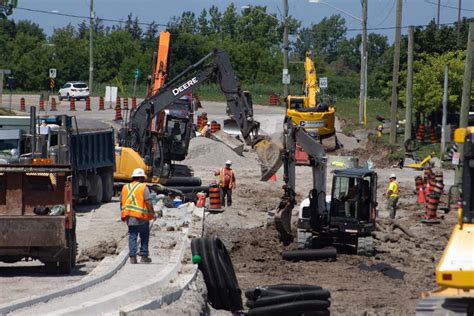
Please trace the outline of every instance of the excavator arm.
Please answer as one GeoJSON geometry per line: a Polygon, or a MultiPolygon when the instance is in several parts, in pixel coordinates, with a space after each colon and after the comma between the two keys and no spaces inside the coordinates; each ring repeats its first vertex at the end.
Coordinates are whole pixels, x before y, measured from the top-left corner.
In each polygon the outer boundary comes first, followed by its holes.
{"type": "Polygon", "coordinates": [[[283,142],[284,146],[283,153],[281,157],[284,168],[284,194],[282,198],[275,214],[275,226],[280,236],[280,240],[285,244],[290,244],[293,240],[293,236],[291,230],[291,219],[292,211],[296,203],[296,195],[295,191],[296,179],[296,163],[295,156],[296,144],[302,147],[308,154],[310,158],[310,165],[312,169],[313,189],[311,193],[311,201],[320,214],[325,208],[326,167],[325,148],[306,132],[306,130],[298,126],[288,117],[285,120],[284,137],[283,142]]]}
{"type": "Polygon", "coordinates": [[[247,145],[250,145],[257,149],[257,153],[262,163],[262,180],[265,181],[272,176],[274,170],[280,167],[278,159],[280,147],[270,142],[268,138],[263,137],[258,134],[260,125],[253,117],[253,109],[252,105],[245,96],[236,77],[227,53],[218,49],[214,50],[196,63],[190,66],[165,85],[154,94],[141,103],[131,115],[127,137],[133,140],[130,147],[136,148],[142,157],[152,157],[153,146],[151,144],[152,133],[148,127],[153,117],[163,110],[167,109],[177,100],[214,76],[216,76],[219,85],[226,98],[227,106],[227,113],[236,123],[247,145]]]}

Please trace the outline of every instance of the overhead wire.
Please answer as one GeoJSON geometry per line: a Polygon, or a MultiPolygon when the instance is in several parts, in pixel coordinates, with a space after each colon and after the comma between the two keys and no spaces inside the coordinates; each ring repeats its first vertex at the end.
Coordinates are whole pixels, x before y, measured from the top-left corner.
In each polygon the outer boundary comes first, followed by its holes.
{"type": "Polygon", "coordinates": [[[381,22],[375,25],[370,25],[370,27],[378,27],[384,23],[393,11],[393,10],[395,7],[396,0],[393,0],[392,3],[392,5],[389,11],[385,17],[381,20],[381,22]]]}
{"type": "MultiPolygon", "coordinates": [[[[439,6],[443,7],[457,10],[466,11],[474,12],[474,9],[460,8],[453,6],[443,4],[439,4],[439,6]]],[[[438,3],[430,1],[431,0],[424,0],[425,3],[428,3],[434,5],[438,5],[438,3]]]]}
{"type": "MultiPolygon", "coordinates": [[[[15,9],[26,11],[39,13],[52,15],[68,17],[76,18],[81,19],[90,19],[90,16],[85,16],[72,14],[57,12],[48,11],[44,10],[27,8],[23,7],[18,7],[15,9]]],[[[142,22],[137,22],[137,24],[142,25],[150,26],[151,25],[155,25],[159,26],[168,27],[168,24],[157,23],[155,22],[150,23],[142,22]]],[[[114,19],[103,18],[96,16],[100,20],[105,22],[124,23],[124,20],[120,20],[114,19]]]]}

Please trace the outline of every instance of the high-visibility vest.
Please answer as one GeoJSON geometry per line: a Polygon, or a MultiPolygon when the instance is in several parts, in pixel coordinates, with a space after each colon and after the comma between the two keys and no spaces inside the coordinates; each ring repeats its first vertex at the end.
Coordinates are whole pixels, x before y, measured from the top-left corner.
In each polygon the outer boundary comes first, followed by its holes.
{"type": "Polygon", "coordinates": [[[122,187],[121,204],[121,219],[124,220],[129,216],[130,216],[147,220],[153,220],[153,213],[149,212],[146,202],[144,198],[144,193],[146,185],[136,181],[126,185],[122,187]]]}
{"type": "MultiPolygon", "coordinates": [[[[221,187],[225,187],[225,168],[221,168],[220,171],[219,179],[219,183],[221,187]]],[[[230,180],[229,185],[235,182],[235,175],[233,170],[231,168],[230,171],[230,176],[231,176],[230,180]]]]}
{"type": "Polygon", "coordinates": [[[388,197],[398,197],[399,186],[397,182],[395,181],[389,183],[388,191],[391,190],[392,192],[392,194],[388,197]]]}

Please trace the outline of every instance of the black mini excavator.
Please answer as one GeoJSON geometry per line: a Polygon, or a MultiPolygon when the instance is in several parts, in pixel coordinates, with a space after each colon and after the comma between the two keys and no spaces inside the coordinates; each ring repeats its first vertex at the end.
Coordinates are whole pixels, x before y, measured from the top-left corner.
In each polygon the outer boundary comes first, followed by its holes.
{"type": "Polygon", "coordinates": [[[297,225],[298,244],[300,248],[316,249],[331,246],[354,249],[359,255],[371,255],[373,251],[372,238],[371,233],[375,230],[376,210],[377,203],[376,198],[377,176],[375,171],[364,168],[340,169],[334,171],[330,199],[326,199],[326,158],[324,148],[302,128],[293,123],[290,118],[286,118],[284,127],[284,146],[282,159],[284,168],[284,194],[275,215],[275,225],[279,233],[280,239],[284,244],[290,244],[294,239],[291,228],[291,219],[292,211],[297,202],[295,193],[296,175],[295,151],[297,143],[309,155],[313,181],[313,187],[309,193],[309,197],[302,202],[300,207],[297,225]]]}

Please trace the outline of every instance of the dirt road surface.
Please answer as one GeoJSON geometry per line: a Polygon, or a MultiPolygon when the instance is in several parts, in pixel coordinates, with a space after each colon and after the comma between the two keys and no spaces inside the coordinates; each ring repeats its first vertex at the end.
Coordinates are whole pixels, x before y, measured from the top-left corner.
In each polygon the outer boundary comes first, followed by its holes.
{"type": "MultiPolygon", "coordinates": [[[[209,215],[206,220],[206,234],[222,237],[230,252],[242,290],[260,285],[282,283],[297,283],[318,284],[330,290],[332,297],[331,311],[334,315],[397,314],[413,314],[421,292],[435,288],[434,270],[455,221],[455,213],[447,214],[441,224],[436,226],[426,226],[419,223],[423,211],[412,192],[414,188],[414,177],[421,172],[408,169],[377,169],[379,180],[378,192],[379,208],[378,228],[375,234],[376,255],[370,258],[353,255],[339,255],[335,262],[288,262],[282,260],[280,254],[283,249],[295,249],[295,243],[285,248],[281,245],[273,228],[267,226],[267,212],[275,209],[283,192],[282,169],[277,172],[277,180],[265,183],[259,182],[260,170],[254,154],[246,151],[243,158],[230,151],[225,145],[207,139],[197,138],[192,140],[189,158],[184,163],[193,167],[196,176],[202,177],[204,185],[217,180],[213,174],[228,158],[235,162],[233,166],[237,174],[237,187],[233,195],[234,203],[221,214],[209,215]],[[389,173],[396,173],[401,186],[399,210],[395,222],[389,220],[383,195],[389,173]]],[[[0,266],[0,303],[50,289],[81,278],[97,264],[87,257],[73,275],[64,277],[50,277],[42,273],[41,268],[33,267],[28,264],[21,268],[0,266]]],[[[78,215],[78,240],[80,249],[114,249],[110,244],[97,246],[101,240],[116,241],[119,249],[121,237],[125,234],[126,227],[118,221],[118,207],[116,202],[107,204],[96,210],[85,210],[78,215]]],[[[261,122],[263,130],[270,134],[279,134],[284,114],[284,108],[255,106],[255,118],[261,122]]],[[[92,105],[93,111],[85,112],[83,101],[76,103],[77,112],[69,112],[66,102],[60,103],[58,113],[66,113],[111,123],[114,115],[113,110],[97,111],[97,100],[93,99],[92,105]]],[[[300,202],[311,189],[310,170],[306,167],[297,167],[297,198],[300,202]]],[[[210,119],[221,122],[225,115],[225,104],[203,101],[204,108],[210,119]]],[[[445,172],[445,185],[453,183],[453,172],[445,172]]],[[[37,105],[37,96],[28,96],[30,101],[37,105]]],[[[14,98],[15,107],[19,110],[19,101],[14,98]]],[[[351,147],[357,147],[355,141],[351,140],[351,147]]]]}

